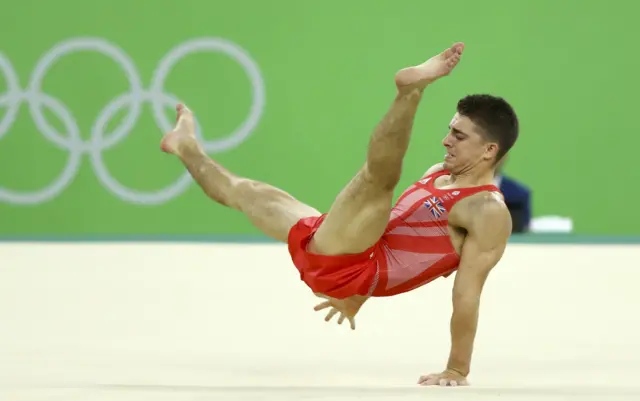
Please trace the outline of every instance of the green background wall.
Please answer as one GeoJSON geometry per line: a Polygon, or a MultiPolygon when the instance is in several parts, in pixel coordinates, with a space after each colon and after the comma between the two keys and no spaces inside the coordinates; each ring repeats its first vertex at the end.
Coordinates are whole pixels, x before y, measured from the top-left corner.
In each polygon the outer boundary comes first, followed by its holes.
{"type": "Polygon", "coordinates": [[[578,234],[640,234],[640,209],[635,206],[638,195],[637,153],[640,140],[635,124],[640,60],[636,53],[638,5],[620,1],[564,0],[459,2],[403,1],[352,2],[272,1],[137,0],[133,1],[26,0],[5,4],[2,11],[0,106],[0,233],[4,237],[31,235],[140,234],[180,235],[257,233],[241,215],[211,203],[193,183],[161,203],[156,195],[144,198],[140,193],[157,191],[177,181],[184,172],[178,161],[158,151],[163,126],[156,123],[150,99],[156,99],[170,124],[176,99],[184,100],[196,112],[206,140],[227,138],[246,118],[254,100],[254,88],[240,64],[221,52],[199,52],[181,58],[170,72],[163,87],[154,92],[150,88],[160,61],[173,49],[192,40],[225,39],[244,51],[257,66],[264,94],[256,109],[257,123],[246,138],[217,153],[211,144],[211,154],[232,171],[277,185],[324,211],[362,163],[369,135],[394,96],[393,75],[397,69],[422,61],[455,41],[465,41],[468,49],[456,73],[429,89],[418,117],[400,191],[444,155],[441,144],[458,98],[470,93],[488,92],[505,96],[515,107],[522,121],[521,137],[506,166],[506,172],[533,188],[535,216],[555,214],[573,217],[578,234]],[[127,55],[138,73],[141,89],[131,93],[121,64],[97,51],[74,52],[63,56],[46,68],[40,91],[29,83],[40,59],[56,45],[75,38],[93,38],[106,41],[127,55]],[[36,193],[61,175],[71,154],[64,146],[75,149],[78,159],[70,167],[67,185],[56,193],[11,198],[8,193],[36,193]],[[139,116],[118,143],[108,143],[137,100],[142,102],[139,116]],[[102,182],[91,161],[101,160],[116,182],[102,182]],[[130,189],[128,198],[107,189],[118,184],[130,189]],[[28,100],[35,111],[44,110],[41,120],[33,119],[28,100]],[[119,110],[106,108],[121,100],[119,110]],[[110,121],[108,111],[116,111],[110,121]]]}

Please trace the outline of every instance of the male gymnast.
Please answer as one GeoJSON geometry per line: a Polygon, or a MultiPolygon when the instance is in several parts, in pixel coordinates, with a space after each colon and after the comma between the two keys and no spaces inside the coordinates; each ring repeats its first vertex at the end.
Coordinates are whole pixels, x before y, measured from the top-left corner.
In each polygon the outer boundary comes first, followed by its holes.
{"type": "Polygon", "coordinates": [[[419,377],[418,384],[448,386],[467,385],[478,320],[480,297],[487,276],[503,255],[512,227],[510,215],[498,188],[493,185],[494,172],[497,164],[516,142],[518,135],[518,119],[512,108],[504,99],[490,95],[469,95],[460,100],[443,142],[446,152],[443,162],[431,167],[393,203],[393,193],[400,179],[404,156],[408,147],[415,115],[426,88],[437,80],[450,74],[459,62],[465,45],[456,43],[449,48],[419,65],[401,69],[395,76],[397,94],[389,110],[371,136],[364,165],[338,195],[327,213],[321,213],[285,192],[268,184],[235,175],[207,156],[196,139],[193,114],[186,106],[177,105],[177,126],[162,139],[161,149],[178,157],[205,193],[216,202],[244,213],[254,225],[267,235],[287,244],[293,263],[299,271],[301,279],[317,296],[327,300],[316,306],[315,310],[329,309],[326,322],[339,313],[338,323],[348,320],[355,330],[355,316],[368,298],[391,296],[413,290],[439,277],[446,277],[456,272],[453,288],[453,311],[450,323],[451,348],[448,362],[443,372],[419,377]]]}

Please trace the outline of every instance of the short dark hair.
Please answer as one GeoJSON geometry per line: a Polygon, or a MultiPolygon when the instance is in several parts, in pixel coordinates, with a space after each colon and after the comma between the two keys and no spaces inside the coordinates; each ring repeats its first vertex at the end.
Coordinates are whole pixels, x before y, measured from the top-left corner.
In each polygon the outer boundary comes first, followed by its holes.
{"type": "Polygon", "coordinates": [[[467,96],[458,101],[457,108],[458,113],[470,119],[476,124],[480,126],[488,140],[497,142],[499,147],[496,159],[496,161],[501,160],[504,156],[513,146],[518,138],[519,130],[519,124],[517,116],[513,108],[507,101],[500,97],[486,94],[476,94],[467,96]]]}

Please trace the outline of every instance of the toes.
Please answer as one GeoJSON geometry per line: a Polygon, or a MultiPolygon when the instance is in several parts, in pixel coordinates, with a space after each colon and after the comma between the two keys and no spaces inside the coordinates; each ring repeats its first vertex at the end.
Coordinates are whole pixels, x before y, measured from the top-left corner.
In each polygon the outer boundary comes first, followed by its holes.
{"type": "Polygon", "coordinates": [[[191,114],[191,110],[184,104],[182,103],[180,103],[176,105],[177,118],[184,114],[191,114]]]}
{"type": "Polygon", "coordinates": [[[461,55],[464,49],[464,44],[461,42],[456,42],[458,43],[454,43],[451,47],[444,51],[444,56],[447,58],[458,55],[458,56],[461,55]]]}
{"type": "Polygon", "coordinates": [[[460,56],[458,55],[454,55],[454,56],[447,60],[447,65],[449,68],[453,68],[454,67],[458,64],[460,60],[460,56]]]}
{"type": "Polygon", "coordinates": [[[463,51],[465,46],[464,47],[464,43],[460,42],[457,42],[452,46],[456,54],[462,54],[463,51]]]}

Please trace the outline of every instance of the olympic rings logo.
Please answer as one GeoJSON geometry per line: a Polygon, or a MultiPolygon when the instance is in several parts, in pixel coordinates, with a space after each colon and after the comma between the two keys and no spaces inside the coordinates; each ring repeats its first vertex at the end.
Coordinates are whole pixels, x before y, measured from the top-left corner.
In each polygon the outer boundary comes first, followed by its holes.
{"type": "Polygon", "coordinates": [[[0,72],[4,75],[8,88],[6,93],[0,95],[0,107],[8,109],[0,123],[0,140],[6,135],[16,119],[20,107],[24,102],[28,105],[30,114],[37,128],[44,137],[58,147],[68,152],[67,162],[61,173],[50,183],[41,189],[29,192],[18,192],[0,186],[0,201],[15,204],[37,204],[46,202],[56,197],[70,185],[79,171],[83,154],[87,154],[97,178],[112,193],[124,201],[140,204],[161,204],[183,193],[191,183],[191,176],[186,172],[174,183],[157,191],[143,192],[126,187],[110,174],[103,160],[102,152],[115,146],[132,132],[145,102],[150,102],[156,124],[163,133],[173,128],[174,120],[167,119],[163,112],[164,108],[173,106],[180,101],[173,95],[164,91],[165,80],[177,62],[189,55],[201,52],[220,52],[232,58],[242,67],[249,79],[252,87],[252,103],[245,119],[238,128],[226,137],[206,141],[202,139],[198,122],[198,135],[208,153],[225,151],[237,147],[249,137],[261,119],[265,102],[265,84],[258,66],[244,50],[236,44],[222,38],[197,38],[182,43],[171,50],[160,60],[152,78],[149,90],[143,88],[140,76],[131,58],[119,47],[101,38],[74,38],[57,44],[38,61],[25,90],[21,88],[17,74],[9,60],[0,51],[0,72]],[[80,130],[72,113],[62,102],[41,90],[43,80],[48,70],[61,58],[72,53],[83,51],[97,52],[116,62],[121,68],[129,83],[129,91],[117,97],[105,106],[98,115],[91,128],[90,139],[86,141],[81,138],[80,130]],[[44,117],[45,107],[54,112],[64,125],[66,136],[58,132],[44,117]],[[121,124],[109,132],[105,132],[108,123],[123,108],[129,109],[121,124]]]}

